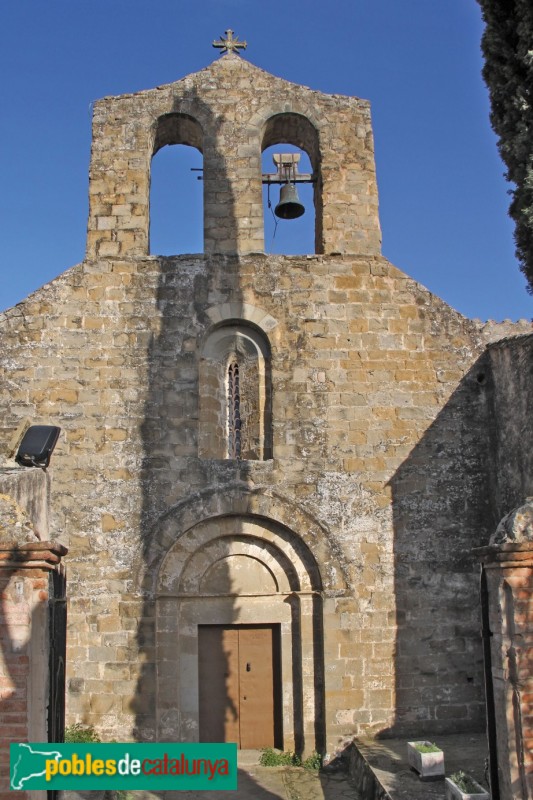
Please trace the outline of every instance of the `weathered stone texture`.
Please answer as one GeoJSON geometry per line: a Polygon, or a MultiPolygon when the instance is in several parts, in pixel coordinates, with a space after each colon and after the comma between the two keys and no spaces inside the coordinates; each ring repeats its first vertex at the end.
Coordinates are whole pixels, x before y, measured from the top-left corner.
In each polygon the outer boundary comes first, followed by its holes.
{"type": "Polygon", "coordinates": [[[511,800],[516,797],[529,798],[533,793],[533,716],[532,712],[533,678],[531,667],[533,660],[533,498],[528,498],[527,502],[510,512],[501,522],[491,540],[490,546],[480,549],[479,555],[483,563],[483,579],[486,601],[486,631],[490,652],[487,666],[490,670],[493,695],[493,709],[489,706],[493,719],[500,797],[504,800],[511,800]]]}
{"type": "Polygon", "coordinates": [[[209,67],[178,82],[136,94],[102,100],[95,103],[91,171],[88,258],[148,254],[150,164],[153,153],[166,144],[188,144],[202,151],[204,159],[204,220],[206,253],[247,253],[263,251],[263,219],[260,151],[277,142],[292,142],[308,151],[316,178],[317,215],[316,252],[379,253],[381,240],[377,210],[377,194],[369,104],[356,98],[325,95],[271,76],[236,55],[227,55],[209,67]]]}
{"type": "Polygon", "coordinates": [[[487,540],[491,517],[484,486],[488,452],[483,443],[488,411],[476,361],[483,348],[477,329],[379,257],[202,257],[86,262],[53,304],[47,301],[49,286],[6,317],[4,348],[14,376],[5,397],[7,431],[23,416],[58,423],[65,430],[53,456],[53,527],[70,547],[70,711],[89,722],[130,733],[139,725],[150,726],[150,691],[141,698],[137,683],[154,664],[153,615],[145,607],[136,575],[143,570],[143,542],[149,543],[151,526],[185,497],[234,484],[280,494],[296,508],[306,509],[329,534],[322,567],[328,574],[328,551],[335,553],[349,588],[330,600],[332,621],[325,648],[328,724],[333,738],[407,723],[437,730],[478,725],[481,712],[480,657],[477,636],[476,586],[468,549],[487,540]],[[267,334],[272,348],[273,460],[236,462],[198,458],[198,358],[201,341],[226,304],[230,318],[254,316],[274,320],[267,334]],[[30,345],[25,334],[37,324],[46,322],[30,345]],[[19,325],[8,331],[15,312],[19,325]]]}
{"type": "MultiPolygon", "coordinates": [[[[380,256],[375,183],[368,104],[355,99],[325,96],[271,77],[232,55],[174,85],[96,104],[90,192],[91,198],[87,260],[0,317],[6,381],[0,386],[3,431],[10,435],[22,418],[58,424],[64,430],[53,457],[52,528],[69,547],[69,706],[71,717],[97,726],[107,736],[169,739],[198,737],[197,625],[271,622],[281,627],[284,745],[333,752],[355,733],[464,731],[482,726],[483,698],[476,569],[470,550],[487,542],[495,520],[488,489],[490,456],[487,341],[496,334],[492,328],[463,318],[380,256]],[[288,140],[307,149],[322,175],[318,255],[286,257],[249,253],[262,249],[259,152],[263,146],[288,140]],[[149,164],[154,148],[181,141],[200,147],[204,151],[206,256],[147,257],[149,164]],[[260,389],[249,393],[256,431],[245,460],[227,459],[224,441],[224,369],[210,368],[209,359],[226,357],[241,347],[252,358],[260,389]],[[259,560],[281,590],[222,594],[247,558],[259,560]],[[211,581],[216,560],[226,559],[228,574],[211,581]]],[[[525,322],[506,332],[531,330],[525,322]]]]}
{"type": "Polygon", "coordinates": [[[523,502],[526,497],[533,495],[533,394],[533,335],[524,335],[492,344],[488,350],[491,367],[491,400],[494,423],[492,429],[493,451],[493,484],[495,488],[495,524],[506,514],[523,502]]]}
{"type": "Polygon", "coordinates": [[[36,538],[41,539],[48,539],[49,525],[48,521],[50,484],[49,477],[44,471],[34,470],[22,470],[16,467],[0,469],[0,497],[9,501],[5,506],[5,513],[0,520],[0,539],[4,539],[8,535],[13,538],[16,531],[20,529],[20,543],[36,538]],[[7,510],[12,507],[15,509],[13,515],[7,510]]]}

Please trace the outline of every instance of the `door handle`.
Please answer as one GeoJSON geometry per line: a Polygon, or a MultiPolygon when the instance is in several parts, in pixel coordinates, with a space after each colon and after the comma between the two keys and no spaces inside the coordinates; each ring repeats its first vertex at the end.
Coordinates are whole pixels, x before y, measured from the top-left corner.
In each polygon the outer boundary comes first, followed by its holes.
{"type": "Polygon", "coordinates": [[[247,662],[246,665],[246,671],[249,672],[251,671],[251,666],[250,662],[247,662]]]}

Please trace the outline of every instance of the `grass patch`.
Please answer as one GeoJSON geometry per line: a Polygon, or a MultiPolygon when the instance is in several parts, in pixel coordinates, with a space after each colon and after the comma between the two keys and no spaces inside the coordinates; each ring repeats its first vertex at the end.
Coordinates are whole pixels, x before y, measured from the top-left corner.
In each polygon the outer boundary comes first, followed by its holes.
{"type": "Polygon", "coordinates": [[[301,766],[308,770],[317,771],[322,767],[322,758],[319,753],[314,752],[302,762],[301,758],[293,752],[287,751],[280,751],[269,747],[261,750],[261,754],[259,764],[263,766],[301,766]]]}
{"type": "Polygon", "coordinates": [[[300,766],[301,762],[300,758],[295,753],[287,751],[279,751],[273,748],[268,747],[261,750],[261,754],[259,764],[263,766],[300,766]]]}
{"type": "MultiPolygon", "coordinates": [[[[65,728],[64,739],[65,743],[101,743],[102,741],[99,735],[91,724],[86,726],[80,723],[75,723],[65,728]]],[[[104,794],[104,800],[131,800],[132,796],[131,792],[124,790],[107,790],[104,794]]]]}
{"type": "Polygon", "coordinates": [[[442,750],[433,743],[421,742],[414,745],[416,750],[422,753],[432,753],[439,752],[442,750]]]}
{"type": "Polygon", "coordinates": [[[304,760],[302,766],[306,769],[313,771],[317,771],[321,769],[322,765],[322,756],[314,750],[313,752],[308,758],[304,760]]]}
{"type": "Polygon", "coordinates": [[[75,723],[65,728],[64,739],[65,743],[100,743],[101,739],[93,726],[85,726],[80,723],[75,723]]]}
{"type": "Polygon", "coordinates": [[[464,794],[479,794],[479,785],[475,783],[469,775],[462,770],[451,774],[450,778],[464,794]]]}

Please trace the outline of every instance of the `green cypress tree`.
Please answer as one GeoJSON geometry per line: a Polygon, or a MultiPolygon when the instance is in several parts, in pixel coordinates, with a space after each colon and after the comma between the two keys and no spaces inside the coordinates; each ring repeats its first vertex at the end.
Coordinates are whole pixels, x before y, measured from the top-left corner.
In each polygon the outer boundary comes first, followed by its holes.
{"type": "Polygon", "coordinates": [[[485,60],[483,75],[490,94],[492,127],[497,135],[500,154],[507,168],[506,178],[514,184],[509,212],[515,223],[516,254],[529,285],[529,292],[533,293],[533,0],[479,0],[486,27],[482,39],[482,48],[485,60]]]}

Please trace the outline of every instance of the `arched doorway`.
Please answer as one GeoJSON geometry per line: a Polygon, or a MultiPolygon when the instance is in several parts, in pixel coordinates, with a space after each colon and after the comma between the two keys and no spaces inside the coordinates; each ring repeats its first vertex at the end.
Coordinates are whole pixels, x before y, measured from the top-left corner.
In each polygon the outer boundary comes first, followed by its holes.
{"type": "Polygon", "coordinates": [[[194,525],[169,548],[158,571],[157,594],[158,733],[160,740],[202,741],[217,736],[245,747],[277,746],[303,753],[323,748],[324,704],[322,583],[317,563],[302,539],[286,527],[270,520],[237,515],[213,517],[194,525]],[[205,707],[215,716],[212,728],[206,727],[205,707]],[[268,721],[264,726],[257,725],[259,716],[268,721]]]}

